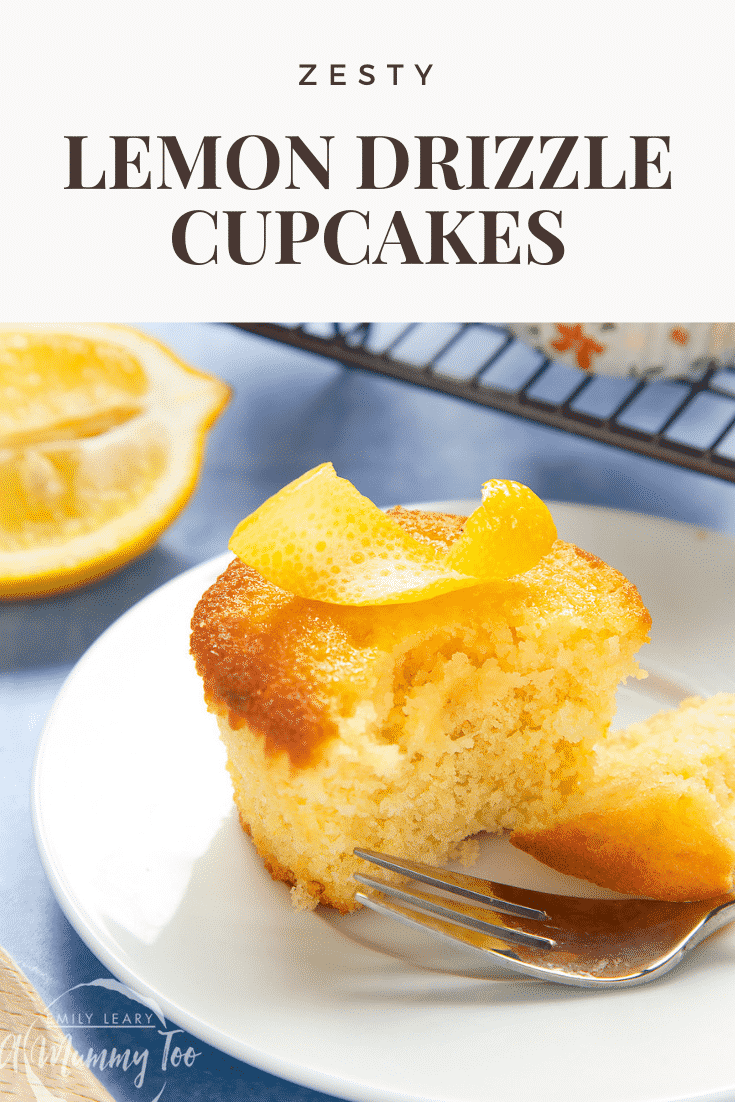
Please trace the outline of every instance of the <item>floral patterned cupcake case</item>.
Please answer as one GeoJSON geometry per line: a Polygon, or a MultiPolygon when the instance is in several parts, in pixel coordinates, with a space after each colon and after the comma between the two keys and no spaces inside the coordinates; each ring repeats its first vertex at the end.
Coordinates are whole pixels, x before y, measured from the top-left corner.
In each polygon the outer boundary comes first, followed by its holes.
{"type": "Polygon", "coordinates": [[[713,363],[723,367],[735,364],[735,324],[674,322],[668,323],[568,323],[511,323],[506,327],[523,342],[537,348],[550,358],[585,371],[609,375],[640,377],[678,377],[697,373],[713,363]]]}

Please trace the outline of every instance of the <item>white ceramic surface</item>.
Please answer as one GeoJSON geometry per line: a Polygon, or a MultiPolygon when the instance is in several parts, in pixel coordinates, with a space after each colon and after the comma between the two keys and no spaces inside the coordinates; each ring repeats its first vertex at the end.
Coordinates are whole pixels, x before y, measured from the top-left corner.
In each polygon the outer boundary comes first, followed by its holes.
{"type": "MultiPolygon", "coordinates": [[[[38,749],[33,794],[36,833],[44,864],[61,905],[79,934],[115,975],[157,1000],[169,1017],[212,1045],[278,1076],[352,1100],[466,1102],[653,1102],[735,1098],[735,929],[716,934],[671,975],[642,989],[599,993],[532,982],[497,972],[487,979],[452,975],[462,958],[371,913],[342,917],[294,912],[284,885],[272,883],[237,825],[214,719],[206,713],[188,649],[188,626],[195,602],[230,557],[224,556],[179,576],[131,609],[99,639],[75,668],[56,702],[38,749]]],[[[635,581],[653,614],[655,628],[642,662],[653,676],[620,691],[621,723],[647,715],[693,692],[735,691],[735,540],[674,522],[586,506],[552,505],[560,535],[605,557],[635,581]]],[[[593,894],[591,887],[552,873],[498,839],[486,841],[478,872],[533,887],[593,894]]]]}

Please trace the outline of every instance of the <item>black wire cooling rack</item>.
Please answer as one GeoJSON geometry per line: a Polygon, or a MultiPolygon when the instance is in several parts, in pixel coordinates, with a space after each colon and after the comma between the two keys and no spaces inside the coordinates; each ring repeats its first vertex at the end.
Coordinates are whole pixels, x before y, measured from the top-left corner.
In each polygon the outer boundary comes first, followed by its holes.
{"type": "Polygon", "coordinates": [[[337,361],[347,367],[366,370],[474,402],[516,416],[721,479],[735,482],[735,369],[703,364],[691,375],[677,379],[644,379],[594,375],[559,364],[521,343],[504,329],[483,323],[449,324],[407,323],[231,323],[240,328],[337,361]]]}

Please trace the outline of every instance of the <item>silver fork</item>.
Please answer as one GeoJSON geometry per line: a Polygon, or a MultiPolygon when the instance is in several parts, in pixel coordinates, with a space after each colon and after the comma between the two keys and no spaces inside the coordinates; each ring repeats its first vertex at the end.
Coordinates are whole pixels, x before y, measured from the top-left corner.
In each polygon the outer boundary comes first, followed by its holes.
{"type": "Polygon", "coordinates": [[[494,964],[546,981],[593,988],[615,988],[644,984],[672,970],[689,950],[723,925],[735,920],[735,893],[695,902],[666,902],[647,899],[591,899],[551,894],[493,882],[364,849],[354,849],[355,856],[450,895],[452,899],[356,872],[355,879],[368,890],[358,890],[356,900],[381,914],[462,944],[494,964]]]}

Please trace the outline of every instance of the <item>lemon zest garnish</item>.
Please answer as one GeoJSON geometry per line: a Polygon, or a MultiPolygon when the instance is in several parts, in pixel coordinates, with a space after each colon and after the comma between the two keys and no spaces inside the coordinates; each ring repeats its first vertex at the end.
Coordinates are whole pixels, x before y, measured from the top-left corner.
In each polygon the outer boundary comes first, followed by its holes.
{"type": "Polygon", "coordinates": [[[494,479],[484,484],[482,503],[467,520],[463,533],[446,553],[413,537],[345,479],[338,477],[331,463],[324,463],[287,485],[237,526],[229,543],[230,550],[269,581],[295,595],[329,603],[347,605],[380,605],[419,601],[462,588],[510,577],[528,570],[550,549],[557,535],[548,507],[529,489],[514,482],[494,479]]]}

